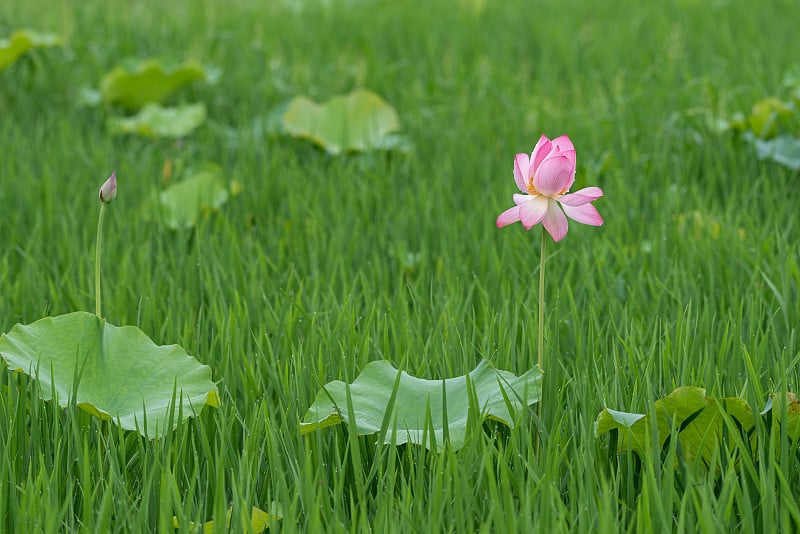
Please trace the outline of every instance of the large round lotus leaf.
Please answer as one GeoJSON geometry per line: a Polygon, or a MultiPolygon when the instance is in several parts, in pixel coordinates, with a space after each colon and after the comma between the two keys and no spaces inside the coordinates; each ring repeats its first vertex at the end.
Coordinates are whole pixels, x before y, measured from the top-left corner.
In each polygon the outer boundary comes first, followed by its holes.
{"type": "Polygon", "coordinates": [[[149,137],[183,138],[187,136],[206,120],[206,110],[203,103],[189,105],[184,105],[176,107],[163,107],[157,104],[148,104],[135,115],[127,118],[113,118],[110,122],[110,129],[113,133],[122,134],[132,134],[149,137]]]}
{"type": "Polygon", "coordinates": [[[160,193],[159,200],[163,211],[166,224],[173,229],[187,229],[193,227],[202,214],[208,211],[219,209],[228,199],[229,194],[218,173],[211,170],[199,172],[169,187],[160,193]]]}
{"type": "Polygon", "coordinates": [[[338,154],[344,151],[365,151],[373,149],[392,148],[399,142],[395,136],[388,135],[400,129],[400,123],[396,110],[377,95],[367,90],[356,90],[348,94],[334,97],[322,104],[318,104],[303,96],[296,97],[290,101],[282,117],[282,123],[285,130],[291,135],[311,140],[332,154],[338,154]]]}
{"type": "Polygon", "coordinates": [[[8,39],[0,39],[0,71],[12,64],[27,51],[33,48],[53,46],[59,44],[59,39],[53,35],[37,33],[29,30],[16,30],[8,39]]]}
{"type": "Polygon", "coordinates": [[[441,447],[446,437],[455,450],[464,445],[469,417],[487,417],[513,427],[514,415],[509,411],[516,412],[540,400],[542,374],[537,367],[518,377],[509,372],[496,369],[485,359],[469,375],[441,380],[431,380],[416,378],[396,369],[386,360],[369,363],[351,385],[338,381],[333,381],[324,386],[307,412],[301,425],[301,432],[305,433],[340,423],[353,421],[358,433],[363,435],[385,432],[385,443],[401,444],[408,442],[424,445],[429,449],[441,447]],[[470,413],[474,409],[480,413],[470,413]]]}
{"type": "Polygon", "coordinates": [[[209,367],[201,364],[177,345],[158,346],[140,330],[132,326],[116,327],[88,312],[76,312],[64,315],[45,318],[28,325],[16,324],[10,332],[0,337],[0,354],[10,369],[24,372],[37,380],[41,397],[51,401],[54,392],[60,406],[65,407],[74,399],[78,406],[99,418],[112,420],[128,430],[137,430],[150,439],[164,434],[167,428],[176,426],[180,404],[184,419],[200,413],[205,405],[217,407],[220,400],[209,367]],[[171,409],[174,419],[169,420],[171,409]]]}
{"type": "Polygon", "coordinates": [[[103,77],[100,84],[100,91],[105,101],[114,104],[118,104],[129,109],[137,109],[148,103],[160,103],[176,90],[181,87],[197,80],[213,81],[217,74],[209,71],[197,61],[190,60],[174,68],[169,68],[156,59],[132,62],[115,68],[103,77]]]}

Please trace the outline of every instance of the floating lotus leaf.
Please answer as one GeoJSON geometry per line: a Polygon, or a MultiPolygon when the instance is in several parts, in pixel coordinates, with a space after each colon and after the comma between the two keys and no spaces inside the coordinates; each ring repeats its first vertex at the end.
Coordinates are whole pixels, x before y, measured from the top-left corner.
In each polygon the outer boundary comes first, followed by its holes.
{"type": "MultiPolygon", "coordinates": [[[[254,534],[259,534],[283,518],[280,503],[273,501],[270,514],[256,507],[252,507],[250,521],[250,531],[254,534]]],[[[215,528],[215,521],[209,521],[202,524],[202,530],[204,534],[213,534],[216,532],[227,532],[230,526],[233,509],[229,507],[226,514],[226,528],[222,529],[215,528]]],[[[187,529],[191,532],[195,532],[198,529],[194,522],[190,522],[187,529]]],[[[177,530],[181,526],[177,517],[173,517],[173,525],[177,530]]]]}
{"type": "Polygon", "coordinates": [[[206,110],[203,103],[166,108],[156,104],[148,104],[132,117],[111,119],[110,128],[113,133],[132,134],[150,137],[182,138],[187,136],[206,120],[206,110]]]}
{"type": "Polygon", "coordinates": [[[303,96],[296,97],[290,101],[281,119],[284,130],[292,136],[309,139],[331,154],[339,154],[346,151],[364,151],[376,149],[404,148],[405,138],[392,134],[400,130],[400,122],[396,110],[377,95],[367,90],[356,90],[348,94],[334,97],[321,105],[303,96]]]}
{"type": "Polygon", "coordinates": [[[12,64],[30,49],[42,47],[50,47],[59,44],[60,40],[54,35],[38,33],[30,30],[18,30],[13,32],[9,38],[5,39],[0,39],[0,72],[12,64]]]}
{"type": "Polygon", "coordinates": [[[218,173],[213,170],[205,170],[195,174],[190,177],[172,185],[160,193],[159,202],[163,211],[166,224],[173,229],[185,229],[193,227],[203,213],[220,208],[228,200],[229,194],[218,173]]]}
{"type": "MultiPolygon", "coordinates": [[[[700,460],[707,466],[711,464],[714,454],[719,455],[719,448],[724,441],[731,441],[732,432],[738,433],[740,440],[754,450],[756,435],[754,429],[756,418],[747,402],[741,398],[709,398],[703,388],[684,386],[676,389],[668,396],[655,402],[654,411],[656,415],[657,434],[659,442],[655,450],[662,451],[673,430],[677,430],[677,434],[683,456],[689,461],[700,460]]],[[[654,450],[652,440],[651,415],[621,412],[606,408],[599,413],[595,426],[596,437],[617,430],[617,452],[632,451],[640,454],[654,450]]],[[[769,415],[779,421],[783,410],[773,409],[774,403],[786,402],[787,426],[789,437],[795,441],[800,435],[800,403],[792,393],[781,396],[773,395],[762,415],[769,415]]]]}
{"type": "Polygon", "coordinates": [[[214,82],[217,74],[196,61],[190,60],[177,67],[169,68],[156,59],[149,59],[140,61],[133,61],[113,69],[102,78],[100,85],[100,92],[106,102],[119,105],[129,109],[138,109],[148,103],[160,103],[180,87],[199,80],[214,82]]]}
{"type": "Polygon", "coordinates": [[[314,402],[308,410],[300,427],[302,434],[352,420],[359,434],[366,435],[385,431],[384,442],[398,444],[409,442],[424,445],[429,449],[440,447],[447,436],[454,450],[464,445],[469,417],[488,417],[513,428],[514,413],[540,400],[542,374],[537,367],[518,377],[509,372],[496,369],[485,359],[469,375],[443,380],[429,380],[416,378],[396,369],[387,360],[369,363],[351,385],[338,381],[330,382],[318,393],[314,402]],[[480,411],[476,415],[471,409],[480,411]]]}
{"type": "Polygon", "coordinates": [[[73,397],[78,406],[97,417],[113,421],[128,430],[136,430],[150,438],[158,437],[176,425],[180,405],[183,419],[199,414],[205,405],[218,407],[219,396],[208,366],[202,365],[177,345],[158,346],[140,330],[132,326],[116,327],[88,312],[75,312],[64,315],[44,318],[29,325],[18,324],[0,338],[0,354],[11,370],[22,371],[38,381],[40,397],[50,401],[54,392],[60,406],[67,407],[73,397]]]}

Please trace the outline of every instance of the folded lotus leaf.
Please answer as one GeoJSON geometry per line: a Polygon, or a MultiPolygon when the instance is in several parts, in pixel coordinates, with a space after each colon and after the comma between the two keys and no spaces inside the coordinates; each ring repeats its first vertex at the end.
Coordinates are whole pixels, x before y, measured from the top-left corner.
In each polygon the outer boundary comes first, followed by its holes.
{"type": "Polygon", "coordinates": [[[431,380],[416,378],[394,368],[389,361],[370,362],[351,385],[336,380],[324,386],[307,412],[301,425],[301,432],[306,433],[333,425],[353,421],[359,434],[364,435],[385,432],[384,442],[398,444],[409,442],[432,448],[440,448],[446,437],[455,450],[464,445],[469,417],[488,417],[509,426],[514,427],[514,413],[540,401],[542,374],[537,367],[518,377],[509,372],[496,369],[485,359],[468,375],[442,380],[431,380]],[[475,406],[479,413],[471,413],[471,406],[475,406]]]}
{"type": "Polygon", "coordinates": [[[793,107],[788,103],[782,101],[774,97],[768,97],[755,103],[747,120],[749,127],[758,138],[767,139],[774,137],[779,129],[779,122],[788,120],[794,113],[793,107]]]}
{"type": "Polygon", "coordinates": [[[748,403],[743,398],[716,398],[707,396],[704,388],[684,386],[676,389],[668,396],[655,402],[654,408],[659,442],[654,449],[651,413],[643,414],[621,412],[607,408],[601,411],[595,423],[595,433],[597,437],[613,431],[618,431],[617,452],[632,451],[641,454],[655,450],[661,452],[674,429],[677,435],[684,458],[690,461],[700,461],[709,466],[716,454],[719,458],[719,448],[725,439],[729,439],[734,432],[739,435],[737,439],[753,448],[755,444],[755,417],[748,403]]]}

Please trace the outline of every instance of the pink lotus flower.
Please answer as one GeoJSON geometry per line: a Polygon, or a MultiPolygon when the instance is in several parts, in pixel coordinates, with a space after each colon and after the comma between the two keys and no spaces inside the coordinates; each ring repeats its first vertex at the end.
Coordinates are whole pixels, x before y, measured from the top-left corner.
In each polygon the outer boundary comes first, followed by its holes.
{"type": "Polygon", "coordinates": [[[115,198],[117,193],[116,172],[114,171],[104,183],[101,187],[99,193],[99,197],[102,203],[109,203],[115,198]]]}
{"type": "Polygon", "coordinates": [[[564,238],[568,231],[567,216],[580,223],[599,227],[604,221],[591,202],[603,196],[603,191],[598,187],[588,187],[573,193],[568,192],[574,181],[576,166],[576,153],[572,142],[566,135],[550,140],[542,134],[530,157],[523,153],[516,155],[514,165],[514,177],[518,187],[524,194],[513,194],[515,206],[503,212],[497,219],[498,228],[520,221],[527,231],[542,221],[544,227],[556,242],[564,238]]]}

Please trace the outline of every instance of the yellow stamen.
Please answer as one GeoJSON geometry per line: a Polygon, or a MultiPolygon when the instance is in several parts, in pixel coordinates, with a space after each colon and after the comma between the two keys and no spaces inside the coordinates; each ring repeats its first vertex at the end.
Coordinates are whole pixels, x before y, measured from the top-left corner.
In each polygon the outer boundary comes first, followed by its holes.
{"type": "MultiPolygon", "coordinates": [[[[541,193],[534,187],[533,182],[533,178],[528,180],[526,187],[527,191],[530,195],[537,196],[546,196],[541,193]]],[[[557,198],[565,194],[569,191],[569,185],[566,187],[557,194],[549,198],[557,198]]]]}

